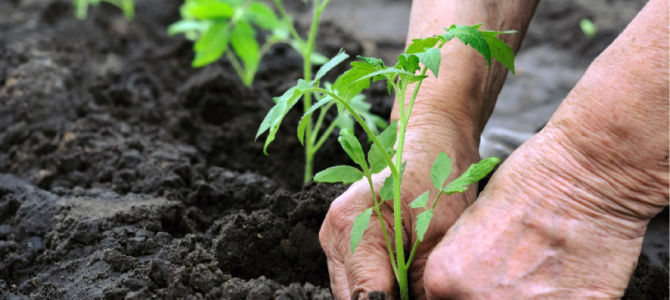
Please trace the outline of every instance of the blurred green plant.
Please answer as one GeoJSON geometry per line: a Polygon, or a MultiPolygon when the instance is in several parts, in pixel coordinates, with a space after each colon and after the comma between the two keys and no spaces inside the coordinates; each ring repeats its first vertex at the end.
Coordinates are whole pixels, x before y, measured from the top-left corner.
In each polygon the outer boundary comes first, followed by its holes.
{"type": "MultiPolygon", "coordinates": [[[[182,19],[168,27],[168,35],[184,34],[186,38],[195,42],[193,47],[195,56],[191,64],[195,67],[202,67],[217,61],[225,54],[243,83],[248,87],[252,85],[262,59],[266,52],[276,43],[287,43],[303,57],[303,79],[312,80],[312,65],[323,65],[329,59],[315,51],[315,43],[321,15],[330,0],[312,0],[313,14],[308,36],[303,39],[293,25],[293,18],[286,13],[282,0],[274,0],[275,10],[263,2],[256,0],[186,0],[180,9],[182,19]],[[257,36],[259,31],[268,33],[260,44],[257,36]]],[[[303,93],[297,98],[295,104],[302,96],[304,113],[309,112],[301,128],[306,133],[305,146],[305,162],[304,183],[312,178],[314,156],[335,128],[353,130],[354,123],[347,111],[340,110],[341,114],[329,125],[324,124],[325,118],[332,105],[321,107],[315,124],[311,121],[312,95],[320,96],[315,93],[303,93]]],[[[370,105],[365,101],[365,97],[361,95],[351,101],[357,112],[364,117],[372,129],[385,128],[386,122],[381,118],[370,113],[370,105]]],[[[263,150],[267,155],[267,147],[274,138],[275,131],[271,131],[263,150]]],[[[337,58],[344,60],[347,56],[341,53],[337,58]]],[[[294,106],[286,107],[285,113],[294,106]]]]}
{"type": "Polygon", "coordinates": [[[134,18],[135,12],[135,0],[74,0],[75,11],[75,15],[78,19],[82,20],[87,18],[88,10],[89,6],[97,6],[102,2],[106,2],[111,4],[117,7],[123,11],[125,17],[130,20],[134,18]]]}
{"type": "Polygon", "coordinates": [[[596,35],[598,30],[597,27],[591,20],[587,19],[581,19],[580,22],[580,27],[582,31],[587,37],[592,38],[596,35]]]}

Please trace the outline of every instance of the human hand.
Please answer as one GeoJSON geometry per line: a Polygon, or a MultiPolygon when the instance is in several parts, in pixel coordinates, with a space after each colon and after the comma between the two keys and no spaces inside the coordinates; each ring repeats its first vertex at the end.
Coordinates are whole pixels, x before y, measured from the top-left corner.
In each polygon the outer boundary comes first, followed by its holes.
{"type": "MultiPolygon", "coordinates": [[[[368,182],[364,180],[353,184],[346,192],[334,201],[324,221],[320,234],[321,244],[327,256],[332,290],[337,299],[348,299],[358,297],[367,298],[367,294],[372,291],[382,291],[392,295],[397,284],[391,264],[389,253],[379,218],[373,214],[363,240],[352,255],[350,248],[350,238],[352,225],[356,216],[366,209],[374,205],[368,182]]],[[[440,115],[430,115],[423,113],[408,129],[403,157],[407,162],[402,183],[403,223],[404,248],[407,254],[416,239],[415,222],[420,210],[408,208],[408,204],[418,196],[430,189],[433,200],[437,193],[430,179],[430,166],[439,152],[447,152],[454,160],[452,180],[462,173],[472,163],[478,161],[477,145],[472,136],[467,134],[466,126],[461,126],[457,132],[455,122],[440,115]],[[453,145],[451,141],[460,141],[453,145]]],[[[410,284],[410,293],[414,299],[424,298],[423,279],[423,270],[430,251],[467,206],[474,200],[476,188],[471,188],[464,194],[454,195],[441,200],[435,210],[435,214],[440,217],[433,220],[413,259],[408,276],[410,284]]],[[[390,239],[394,241],[393,220],[393,201],[386,201],[381,205],[382,219],[390,239]]],[[[390,170],[372,176],[376,192],[380,189],[390,170]]]]}

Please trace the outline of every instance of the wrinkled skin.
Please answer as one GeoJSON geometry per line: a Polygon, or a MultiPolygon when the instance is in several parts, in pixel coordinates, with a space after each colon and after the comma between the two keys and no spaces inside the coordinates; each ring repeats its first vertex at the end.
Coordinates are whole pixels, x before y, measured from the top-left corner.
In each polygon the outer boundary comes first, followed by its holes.
{"type": "MultiPolygon", "coordinates": [[[[414,261],[409,276],[411,296],[416,299],[555,299],[620,298],[637,261],[647,222],[668,204],[668,2],[663,0],[651,0],[621,35],[593,64],[542,132],[518,149],[501,167],[477,202],[468,208],[474,201],[473,187],[466,194],[442,198],[434,219],[414,261]]],[[[409,162],[403,184],[403,221],[406,252],[416,237],[413,231],[415,218],[420,211],[410,209],[405,205],[430,187],[430,165],[439,151],[445,151],[459,164],[452,173],[452,179],[478,158],[475,154],[481,129],[487,120],[504,77],[494,68],[487,74],[475,74],[452,61],[443,64],[440,79],[427,79],[408,130],[405,159],[409,162]],[[473,76],[485,76],[487,80],[472,81],[473,76]],[[452,76],[449,70],[461,70],[460,76],[452,76]]],[[[338,299],[347,299],[356,294],[363,296],[373,290],[382,290],[396,296],[396,285],[379,223],[375,218],[355,254],[349,252],[349,237],[353,220],[363,209],[373,206],[367,184],[358,182],[334,202],[322,227],[320,239],[327,256],[333,292],[338,299]]],[[[485,23],[502,16],[519,26],[492,29],[526,28],[528,15],[514,12],[513,4],[492,5],[501,12],[492,15],[487,0],[464,3],[465,18],[484,18],[485,23]]],[[[424,33],[441,19],[462,20],[444,15],[411,21],[410,34],[424,33]]],[[[433,0],[414,2],[412,16],[431,8],[438,12],[443,8],[433,0]]],[[[448,45],[442,55],[457,55],[469,61],[463,47],[448,45]]],[[[386,224],[393,224],[389,205],[383,210],[386,224]]],[[[378,189],[387,174],[374,178],[378,189]]],[[[511,40],[516,50],[521,40],[511,40]]],[[[437,194],[431,189],[431,200],[437,194]]]]}

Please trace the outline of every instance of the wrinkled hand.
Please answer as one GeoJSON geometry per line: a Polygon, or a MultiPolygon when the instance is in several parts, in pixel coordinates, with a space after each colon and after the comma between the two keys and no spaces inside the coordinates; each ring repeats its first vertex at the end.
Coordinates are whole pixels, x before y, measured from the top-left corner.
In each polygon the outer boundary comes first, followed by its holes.
{"type": "MultiPolygon", "coordinates": [[[[374,206],[370,189],[366,179],[355,183],[342,195],[333,202],[320,231],[320,240],[327,257],[333,295],[338,299],[367,298],[368,293],[374,291],[383,291],[391,295],[396,294],[397,284],[392,268],[387,246],[378,216],[373,212],[368,228],[355,252],[351,254],[350,245],[351,230],[355,217],[366,209],[374,206]]],[[[466,137],[445,132],[444,126],[435,127],[435,123],[411,127],[407,133],[403,159],[407,162],[402,186],[404,250],[407,257],[416,238],[415,226],[416,216],[424,210],[409,208],[408,204],[421,194],[430,189],[430,204],[438,194],[430,180],[430,167],[439,152],[447,152],[454,162],[452,173],[449,180],[456,178],[472,163],[477,161],[479,157],[475,143],[466,137]],[[451,141],[460,141],[458,146],[449,143],[451,141]]],[[[477,187],[473,186],[466,193],[449,196],[443,196],[435,210],[435,215],[423,240],[419,245],[408,275],[410,286],[410,294],[413,299],[424,299],[423,277],[424,269],[429,253],[444,235],[447,230],[474,199],[477,187]]],[[[393,221],[393,199],[382,203],[383,221],[392,244],[395,249],[393,221]]],[[[388,169],[372,177],[377,195],[385,179],[391,173],[388,169]]]]}

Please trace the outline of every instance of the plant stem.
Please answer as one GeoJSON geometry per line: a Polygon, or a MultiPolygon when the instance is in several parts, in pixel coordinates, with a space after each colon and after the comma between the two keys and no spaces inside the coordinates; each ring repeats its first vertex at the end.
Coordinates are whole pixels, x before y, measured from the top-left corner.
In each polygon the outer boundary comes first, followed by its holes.
{"type": "MultiPolygon", "coordinates": [[[[334,104],[333,102],[330,102],[320,109],[320,113],[315,125],[313,129],[313,133],[311,137],[310,136],[312,145],[316,142],[316,138],[317,136],[324,119],[327,112],[334,104]]],[[[335,124],[338,122],[333,122],[330,124],[335,124]]],[[[314,150],[315,153],[318,150],[314,150]]]]}
{"type": "Polygon", "coordinates": [[[331,133],[337,125],[337,122],[332,122],[329,126],[324,132],[321,137],[313,148],[314,153],[320,149],[320,148],[330,135],[331,133]]]}
{"type": "MultiPolygon", "coordinates": [[[[407,276],[407,269],[405,259],[403,237],[402,210],[401,187],[402,174],[399,172],[394,175],[394,215],[394,226],[396,249],[396,256],[398,267],[397,279],[399,284],[401,299],[405,300],[409,299],[407,276]]],[[[400,120],[397,145],[396,160],[396,165],[402,166],[402,158],[407,121],[404,110],[404,102],[406,87],[404,83],[400,88],[399,99],[400,103],[399,108],[400,116],[400,120]]]]}
{"type": "Polygon", "coordinates": [[[383,220],[380,208],[380,202],[377,201],[377,197],[375,192],[373,183],[372,182],[371,176],[369,173],[365,175],[367,177],[373,199],[374,204],[374,208],[379,220],[385,239],[389,256],[395,276],[398,277],[398,269],[394,257],[392,249],[392,245],[387,232],[384,220],[383,220]]]}
{"type": "Polygon", "coordinates": [[[246,87],[250,87],[251,86],[251,82],[250,81],[249,83],[247,78],[246,73],[241,64],[235,55],[233,55],[229,48],[225,50],[227,57],[230,61],[238,76],[246,87]]]}
{"type": "Polygon", "coordinates": [[[275,0],[275,6],[276,6],[278,10],[280,15],[285,22],[294,40],[300,44],[304,43],[304,42],[293,25],[292,20],[292,19],[286,12],[283,6],[282,1],[283,0],[275,0]]]}
{"type": "MultiPolygon", "coordinates": [[[[303,79],[308,82],[310,82],[312,77],[312,73],[311,56],[315,46],[315,41],[318,30],[320,17],[322,12],[329,0],[325,0],[321,5],[319,0],[314,0],[313,4],[314,10],[312,22],[307,42],[304,49],[303,58],[304,65],[303,72],[303,79]]],[[[312,149],[314,145],[310,138],[305,145],[305,156],[306,160],[305,162],[304,183],[308,182],[312,178],[313,160],[315,151],[312,149]]],[[[311,94],[306,92],[303,96],[303,109],[306,113],[311,107],[311,94]]],[[[306,136],[309,137],[312,135],[312,123],[310,119],[307,123],[305,131],[306,136]]]]}
{"type": "MultiPolygon", "coordinates": [[[[418,238],[415,242],[409,258],[406,265],[408,270],[413,259],[417,249],[418,247],[419,241],[418,238]]],[[[443,194],[445,192],[441,191],[440,191],[436,199],[433,203],[431,210],[434,209],[439,199],[443,194]]]]}
{"type": "Polygon", "coordinates": [[[367,125],[357,112],[353,109],[349,103],[336,94],[322,88],[315,87],[302,91],[305,93],[316,91],[325,95],[331,96],[334,100],[341,104],[354,118],[360,125],[372,141],[374,145],[378,147],[382,156],[387,163],[394,177],[399,173],[399,169],[395,165],[391,157],[385,150],[385,148],[378,139],[377,137],[367,125]]]}

